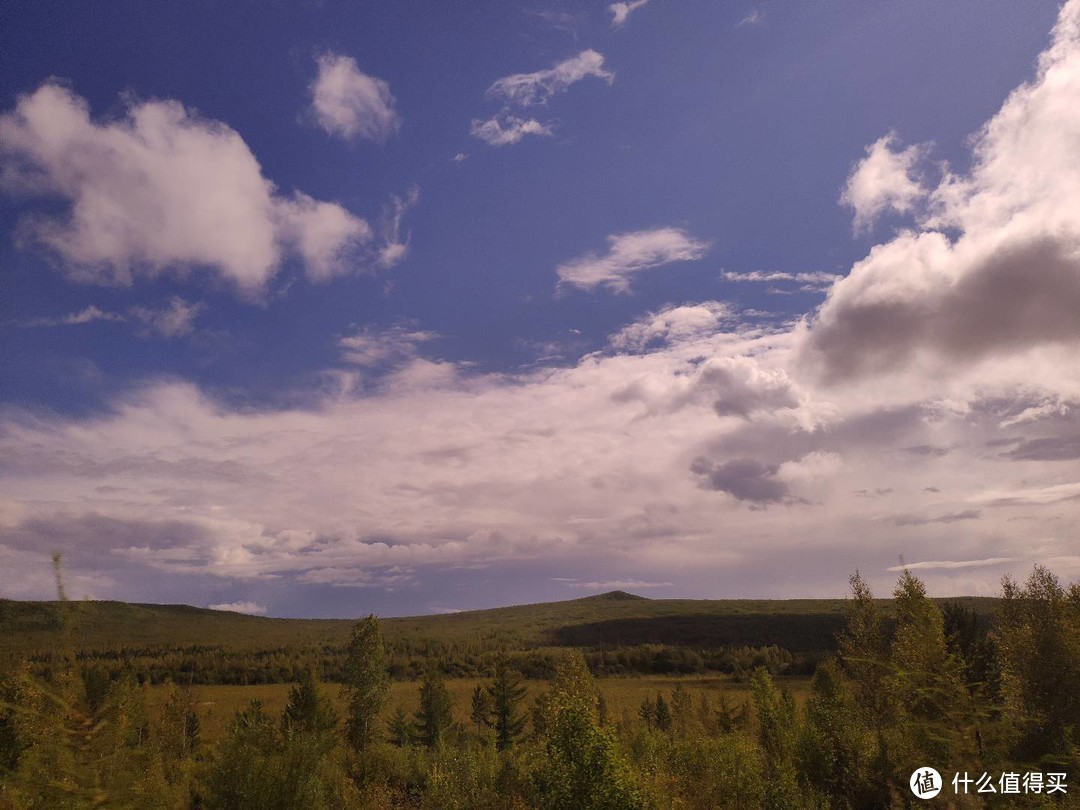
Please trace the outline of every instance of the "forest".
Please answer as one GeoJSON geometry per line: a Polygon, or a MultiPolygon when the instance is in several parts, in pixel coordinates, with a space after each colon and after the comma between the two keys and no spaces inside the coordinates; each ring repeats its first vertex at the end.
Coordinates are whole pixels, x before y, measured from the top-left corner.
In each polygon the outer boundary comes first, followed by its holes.
{"type": "Polygon", "coordinates": [[[362,619],[337,641],[342,625],[300,625],[276,647],[240,648],[193,644],[178,630],[173,650],[156,637],[112,647],[87,635],[89,606],[64,600],[44,605],[2,604],[0,625],[5,641],[0,674],[0,809],[12,808],[549,808],[892,808],[918,805],[910,780],[917,769],[936,768],[943,782],[938,804],[953,807],[1080,807],[1080,787],[1073,785],[1080,753],[1080,583],[1064,584],[1046,568],[1036,567],[1024,583],[1005,578],[997,601],[935,600],[912,572],[902,573],[890,600],[877,599],[856,572],[848,599],[812,618],[783,621],[759,606],[741,621],[760,632],[754,645],[736,618],[672,612],[626,595],[568,603],[577,623],[539,622],[539,630],[511,632],[489,615],[457,620],[440,640],[402,620],[362,619]],[[203,709],[205,692],[287,681],[280,708],[256,698],[211,725],[203,709]],[[627,690],[661,673],[668,688],[627,690]]]}

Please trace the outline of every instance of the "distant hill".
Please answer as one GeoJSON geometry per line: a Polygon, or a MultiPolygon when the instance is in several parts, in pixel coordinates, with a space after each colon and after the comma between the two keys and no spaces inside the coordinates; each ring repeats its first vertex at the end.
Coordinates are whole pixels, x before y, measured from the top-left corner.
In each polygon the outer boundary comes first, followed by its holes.
{"type": "MultiPolygon", "coordinates": [[[[498,608],[441,615],[384,619],[386,641],[418,646],[432,643],[450,645],[471,644],[512,649],[566,646],[594,648],[618,645],[663,644],[710,648],[734,645],[762,646],[775,644],[795,652],[830,650],[836,632],[843,627],[845,600],[705,600],[649,599],[619,590],[573,600],[498,608]]],[[[43,602],[0,600],[0,655],[25,655],[49,651],[66,638],[79,651],[151,650],[156,648],[215,647],[234,650],[251,650],[322,646],[342,647],[347,641],[353,620],[290,619],[261,617],[180,605],[133,604],[113,601],[43,602]]],[[[998,599],[968,597],[959,600],[983,615],[992,612],[998,599]]],[[[880,600],[888,611],[890,600],[880,600]]]]}

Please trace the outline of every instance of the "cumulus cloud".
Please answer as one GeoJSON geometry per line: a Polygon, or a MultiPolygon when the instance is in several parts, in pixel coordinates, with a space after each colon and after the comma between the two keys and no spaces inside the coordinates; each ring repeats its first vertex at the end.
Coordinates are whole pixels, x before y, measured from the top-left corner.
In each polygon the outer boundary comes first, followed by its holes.
{"type": "MultiPolygon", "coordinates": [[[[6,410],[0,420],[0,586],[30,582],[47,596],[49,577],[34,579],[32,554],[56,547],[95,590],[123,597],[125,583],[151,575],[214,584],[210,602],[232,580],[244,580],[234,598],[277,604],[261,596],[260,588],[388,588],[445,589],[432,604],[454,604],[462,589],[481,586],[501,602],[521,596],[521,585],[572,570],[576,582],[671,582],[684,593],[792,596],[838,595],[851,569],[877,572],[874,588],[888,589],[898,554],[913,560],[933,593],[995,592],[980,565],[1020,574],[1035,561],[1074,566],[1080,487],[1073,456],[1080,391],[1072,284],[1076,271],[1077,114],[1071,101],[1080,93],[1080,2],[1069,2],[1036,79],[1017,90],[978,138],[973,169],[934,188],[912,231],[892,235],[833,286],[819,313],[796,324],[758,324],[731,317],[728,303],[707,301],[660,308],[614,330],[604,348],[559,366],[498,375],[421,357],[428,332],[419,324],[343,336],[341,373],[386,372],[372,385],[307,398],[305,407],[235,408],[182,381],[156,381],[115,397],[106,411],[80,417],[6,410]]],[[[707,246],[675,228],[611,236],[607,252],[564,264],[568,283],[625,288],[634,273],[668,260],[700,258],[707,246]]]]}
{"type": "Polygon", "coordinates": [[[347,140],[364,139],[380,143],[384,142],[399,131],[402,121],[395,108],[395,100],[386,81],[361,72],[354,58],[334,53],[325,53],[317,58],[318,75],[310,86],[312,111],[318,125],[327,133],[347,140]]]}
{"type": "Polygon", "coordinates": [[[473,119],[471,126],[471,135],[493,146],[503,146],[515,144],[527,135],[546,136],[553,136],[553,131],[550,125],[542,123],[534,119],[524,119],[504,111],[487,120],[473,119]]]}
{"type": "Polygon", "coordinates": [[[559,265],[556,269],[559,287],[571,286],[590,291],[602,285],[615,292],[625,292],[629,290],[632,277],[646,270],[676,262],[698,260],[708,253],[709,244],[692,236],[680,228],[666,227],[607,236],[608,250],[603,254],[590,253],[559,265]]]}
{"type": "Polygon", "coordinates": [[[14,111],[0,115],[0,155],[4,160],[0,186],[10,194],[67,202],[65,214],[32,213],[21,219],[16,236],[21,247],[40,247],[60,260],[68,277],[87,282],[129,285],[136,276],[210,269],[249,295],[259,294],[290,254],[300,257],[310,277],[320,280],[345,269],[347,259],[372,236],[369,224],[336,203],[318,201],[302,193],[282,194],[262,174],[260,166],[240,135],[221,122],[203,119],[175,101],[130,101],[120,119],[92,121],[86,100],[53,80],[19,99],[14,111]]]}
{"type": "Polygon", "coordinates": [[[615,29],[621,27],[626,21],[631,13],[647,4],[650,0],[630,0],[630,2],[619,2],[613,3],[608,6],[608,10],[612,15],[612,25],[615,29]]]}
{"type": "MultiPolygon", "coordinates": [[[[1080,303],[1080,177],[1075,145],[1080,135],[1080,105],[1073,103],[1080,95],[1080,3],[1064,5],[1049,49],[1040,56],[1037,77],[1016,89],[974,139],[972,168],[964,176],[947,170],[944,179],[929,194],[929,209],[917,226],[874,248],[844,279],[833,286],[809,334],[807,361],[817,362],[826,380],[837,382],[898,371],[917,365],[927,373],[970,372],[973,365],[992,358],[995,363],[1036,350],[1065,350],[1080,343],[1080,321],[1074,316],[1080,303]]],[[[867,194],[863,201],[886,200],[891,206],[912,204],[915,187],[896,182],[891,196],[867,194]]],[[[886,143],[878,150],[886,164],[897,165],[886,143]]]]}
{"type": "Polygon", "coordinates": [[[868,229],[879,216],[888,211],[903,213],[911,212],[916,204],[927,196],[927,192],[916,173],[916,165],[926,152],[926,147],[912,146],[905,149],[897,149],[898,136],[891,132],[866,148],[866,156],[855,165],[846,182],[840,201],[854,210],[856,231],[868,229]]]}
{"type": "Polygon", "coordinates": [[[779,466],[774,464],[766,464],[754,459],[736,459],[722,463],[712,462],[702,456],[693,460],[690,470],[701,479],[702,485],[717,491],[726,493],[741,501],[746,501],[758,505],[764,505],[786,501],[790,498],[790,491],[786,483],[778,478],[779,466]]]}
{"type": "Polygon", "coordinates": [[[614,73],[604,68],[604,56],[594,50],[588,49],[549,68],[531,73],[515,74],[498,79],[489,88],[486,93],[489,97],[501,99],[508,103],[522,106],[545,105],[551,97],[564,91],[574,84],[588,77],[595,77],[610,83],[614,82],[614,73]]]}
{"type": "Polygon", "coordinates": [[[267,608],[264,606],[251,601],[239,601],[237,602],[212,604],[208,605],[209,609],[219,611],[225,611],[234,612],[252,615],[263,615],[267,613],[267,608]]]}

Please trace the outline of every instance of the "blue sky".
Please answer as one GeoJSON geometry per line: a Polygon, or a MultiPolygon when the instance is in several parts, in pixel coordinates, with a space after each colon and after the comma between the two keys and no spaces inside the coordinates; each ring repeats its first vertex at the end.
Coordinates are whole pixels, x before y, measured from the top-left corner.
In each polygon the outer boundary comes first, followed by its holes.
{"type": "Polygon", "coordinates": [[[0,595],[36,599],[50,594],[49,552],[60,549],[76,595],[233,606],[279,615],[409,614],[578,596],[618,586],[655,596],[836,596],[856,567],[885,589],[901,556],[943,593],[993,592],[1001,575],[1041,562],[1075,572],[1079,380],[1075,364],[1078,261],[1080,58],[1076,4],[651,2],[623,4],[135,4],[63,9],[9,2],[0,21],[0,445],[0,595]]]}

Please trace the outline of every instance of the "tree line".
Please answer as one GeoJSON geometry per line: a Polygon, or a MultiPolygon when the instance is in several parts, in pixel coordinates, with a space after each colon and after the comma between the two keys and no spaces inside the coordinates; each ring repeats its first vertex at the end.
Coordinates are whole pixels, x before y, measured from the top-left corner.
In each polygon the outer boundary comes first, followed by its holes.
{"type": "MultiPolygon", "coordinates": [[[[1080,742],[1080,583],[1065,587],[1047,569],[1037,568],[1023,584],[1005,579],[999,616],[991,623],[960,605],[936,605],[919,579],[905,570],[895,587],[893,615],[886,616],[863,579],[856,574],[837,653],[817,666],[803,705],[763,666],[749,675],[752,697],[745,703],[703,693],[696,702],[682,686],[646,697],[636,712],[613,718],[582,653],[570,650],[557,658],[550,680],[527,683],[509,657],[497,660],[488,680],[472,690],[467,717],[455,715],[444,670],[433,657],[418,684],[418,711],[386,713],[390,673],[380,623],[373,615],[355,625],[347,647],[341,681],[343,711],[339,717],[315,668],[302,671],[279,717],[254,702],[237,713],[220,740],[203,741],[195,708],[197,689],[168,683],[160,713],[148,709],[148,688],[128,673],[112,678],[68,656],[41,677],[24,665],[0,677],[0,808],[160,807],[165,808],[567,808],[618,810],[638,808],[845,808],[851,810],[913,806],[908,780],[914,768],[930,764],[943,774],[1047,772],[1076,778],[1080,742]]],[[[1080,783],[1063,792],[1018,792],[998,807],[1080,807],[1080,783]]],[[[984,806],[975,792],[949,798],[956,807],[984,806]]]]}

